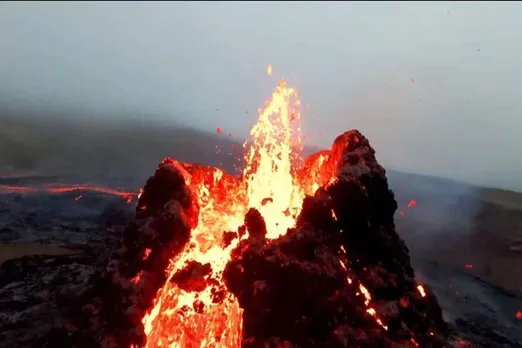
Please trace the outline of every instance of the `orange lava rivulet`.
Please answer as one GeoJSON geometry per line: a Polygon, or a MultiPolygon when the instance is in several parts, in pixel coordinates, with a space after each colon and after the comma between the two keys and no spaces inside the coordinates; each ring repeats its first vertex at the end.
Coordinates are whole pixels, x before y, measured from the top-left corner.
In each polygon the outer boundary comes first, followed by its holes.
{"type": "MultiPolygon", "coordinates": [[[[108,195],[122,197],[129,205],[133,199],[139,195],[139,193],[122,191],[114,189],[84,184],[67,185],[59,184],[50,184],[39,186],[31,186],[1,185],[0,183],[0,193],[20,193],[24,194],[39,193],[60,194],[70,192],[86,192],[84,191],[96,192],[108,195]]],[[[84,196],[81,194],[75,197],[76,202],[84,196]]]]}

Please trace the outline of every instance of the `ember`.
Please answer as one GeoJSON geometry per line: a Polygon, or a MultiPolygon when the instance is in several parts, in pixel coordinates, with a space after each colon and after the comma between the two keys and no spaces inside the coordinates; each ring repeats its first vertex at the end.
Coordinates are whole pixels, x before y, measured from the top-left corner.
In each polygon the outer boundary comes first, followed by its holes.
{"type": "Polygon", "coordinates": [[[140,194],[134,223],[127,228],[122,244],[104,272],[95,281],[97,289],[86,298],[84,322],[75,326],[89,328],[70,335],[78,337],[101,337],[98,347],[318,347],[379,346],[442,346],[447,334],[440,308],[429,287],[415,283],[407,248],[396,233],[393,218],[398,205],[388,187],[384,169],[375,160],[374,151],[365,137],[357,131],[346,132],[335,139],[332,149],[314,154],[304,161],[300,158],[299,101],[296,91],[281,81],[251,131],[253,141],[246,156],[246,166],[240,179],[215,168],[181,163],[168,158],[163,161],[140,194]]]}

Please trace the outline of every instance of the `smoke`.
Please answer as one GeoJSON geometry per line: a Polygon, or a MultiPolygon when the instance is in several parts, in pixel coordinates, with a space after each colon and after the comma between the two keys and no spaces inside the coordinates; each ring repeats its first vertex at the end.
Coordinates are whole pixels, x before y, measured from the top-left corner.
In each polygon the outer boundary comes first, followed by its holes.
{"type": "MultiPolygon", "coordinates": [[[[508,231],[515,231],[517,220],[515,212],[509,213],[501,199],[508,191],[486,188],[438,177],[387,171],[390,187],[394,192],[399,208],[395,216],[395,221],[398,233],[404,238],[410,250],[413,264],[418,271],[426,268],[426,261],[433,261],[463,269],[467,266],[483,270],[488,269],[497,252],[488,247],[493,242],[497,245],[503,243],[495,233],[500,227],[507,240],[513,237],[513,233],[508,231]],[[506,225],[506,230],[500,225],[506,225]]],[[[500,254],[505,253],[507,246],[498,246],[500,254]]]]}

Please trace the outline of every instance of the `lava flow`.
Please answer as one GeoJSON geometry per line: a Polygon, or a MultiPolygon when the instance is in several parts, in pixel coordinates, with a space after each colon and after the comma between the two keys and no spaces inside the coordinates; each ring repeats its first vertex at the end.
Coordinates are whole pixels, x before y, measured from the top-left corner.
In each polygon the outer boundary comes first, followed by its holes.
{"type": "MultiPolygon", "coordinates": [[[[232,243],[224,244],[224,233],[238,230],[249,208],[256,208],[266,218],[268,238],[275,238],[285,233],[287,229],[295,225],[295,220],[300,211],[304,196],[314,192],[307,192],[297,179],[295,164],[299,162],[300,153],[299,124],[300,113],[299,108],[300,103],[296,90],[288,87],[282,79],[273,93],[271,99],[259,113],[258,123],[251,130],[253,141],[247,154],[245,170],[240,181],[217,169],[191,165],[184,165],[187,174],[185,180],[197,197],[199,208],[198,226],[191,231],[191,238],[185,249],[170,262],[169,279],[159,293],[154,307],[143,320],[147,337],[147,347],[239,347],[241,339],[241,310],[233,296],[227,291],[223,283],[222,274],[230,258],[231,251],[240,239],[235,239],[232,243]],[[204,285],[198,284],[188,289],[181,289],[175,281],[177,272],[184,269],[194,261],[207,266],[204,285]]],[[[248,235],[247,231],[241,238],[248,235]]]]}
{"type": "MultiPolygon", "coordinates": [[[[43,193],[56,194],[70,192],[95,192],[110,195],[121,197],[125,199],[129,204],[133,198],[138,196],[139,193],[122,191],[104,187],[84,184],[74,185],[52,184],[37,186],[4,185],[0,184],[0,193],[43,193]]],[[[82,195],[78,195],[76,200],[80,200],[82,195]]]]}

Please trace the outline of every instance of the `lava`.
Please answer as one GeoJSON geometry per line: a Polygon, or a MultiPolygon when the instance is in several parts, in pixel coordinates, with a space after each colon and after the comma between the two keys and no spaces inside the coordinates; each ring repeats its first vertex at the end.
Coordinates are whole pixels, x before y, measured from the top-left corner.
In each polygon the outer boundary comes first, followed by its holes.
{"type": "MultiPolygon", "coordinates": [[[[110,195],[121,197],[129,203],[131,202],[133,198],[138,196],[138,193],[134,192],[122,191],[104,187],[84,184],[73,185],[51,184],[47,184],[49,185],[35,186],[0,185],[0,193],[42,193],[57,194],[71,192],[95,192],[110,195]]],[[[76,201],[82,198],[82,193],[75,198],[76,201]]]]}
{"type": "Polygon", "coordinates": [[[79,303],[79,310],[75,321],[80,329],[65,335],[79,342],[91,338],[99,347],[144,348],[166,347],[170,348],[292,346],[291,341],[300,346],[344,347],[352,345],[390,346],[395,343],[417,346],[444,339],[445,329],[440,308],[430,289],[415,282],[407,248],[396,232],[393,217],[398,205],[387,183],[384,169],[375,158],[375,151],[364,136],[356,130],[345,132],[336,138],[330,150],[324,150],[303,159],[300,126],[300,103],[297,91],[281,80],[263,109],[258,110],[258,120],[251,130],[252,142],[245,144],[245,167],[239,178],[216,168],[164,159],[139,193],[135,218],[125,229],[120,246],[113,254],[106,267],[90,281],[90,289],[79,303]]]}
{"type": "MultiPolygon", "coordinates": [[[[228,292],[223,282],[223,273],[227,264],[231,259],[231,252],[241,240],[246,240],[250,231],[224,242],[229,232],[233,237],[243,224],[246,213],[252,207],[260,213],[266,224],[266,239],[275,239],[287,233],[288,229],[294,227],[302,206],[305,195],[312,195],[320,188],[335,181],[336,170],[329,159],[339,155],[327,151],[315,155],[305,161],[301,157],[302,144],[299,125],[300,113],[300,101],[296,90],[287,86],[285,81],[281,80],[263,109],[258,110],[258,121],[251,130],[252,141],[245,157],[246,164],[241,178],[237,179],[216,168],[187,164],[177,164],[184,175],[185,181],[197,198],[199,209],[197,226],[191,231],[190,241],[181,253],[171,259],[166,284],[158,292],[153,308],[142,319],[146,336],[146,347],[241,347],[242,311],[233,295],[228,292]],[[178,282],[192,274],[193,287],[178,282]]],[[[372,306],[370,292],[359,282],[360,293],[364,296],[368,314],[382,327],[387,329],[372,306]]]]}
{"type": "Polygon", "coordinates": [[[250,133],[253,138],[253,143],[246,158],[246,166],[243,177],[246,185],[247,195],[247,205],[258,210],[267,222],[268,238],[275,238],[285,233],[287,229],[295,225],[295,220],[300,211],[305,193],[304,189],[295,175],[295,166],[299,163],[300,155],[300,129],[297,122],[300,114],[298,110],[300,103],[296,90],[286,87],[285,82],[281,80],[272,96],[272,100],[267,104],[264,110],[260,111],[258,122],[252,129],[250,133]]]}
{"type": "MultiPolygon", "coordinates": [[[[265,217],[269,238],[277,238],[294,225],[305,195],[306,191],[296,175],[300,159],[301,141],[298,121],[300,101],[296,90],[286,86],[285,81],[281,80],[263,110],[259,110],[259,119],[250,132],[253,139],[246,156],[246,165],[242,176],[239,180],[215,168],[184,164],[185,180],[197,197],[199,206],[198,226],[191,232],[191,239],[186,248],[172,260],[167,283],[159,293],[154,307],[143,320],[147,337],[147,347],[239,347],[241,339],[241,318],[242,312],[233,296],[225,290],[222,277],[225,267],[230,260],[230,254],[239,242],[237,238],[227,245],[223,245],[224,232],[238,230],[249,208],[255,208],[265,217]],[[177,272],[193,262],[210,266],[211,271],[205,277],[205,282],[216,284],[196,291],[186,291],[171,280],[177,272]],[[223,300],[216,300],[216,294],[219,290],[225,294],[223,300]]],[[[248,232],[242,238],[247,238],[248,232]]]]}

